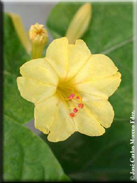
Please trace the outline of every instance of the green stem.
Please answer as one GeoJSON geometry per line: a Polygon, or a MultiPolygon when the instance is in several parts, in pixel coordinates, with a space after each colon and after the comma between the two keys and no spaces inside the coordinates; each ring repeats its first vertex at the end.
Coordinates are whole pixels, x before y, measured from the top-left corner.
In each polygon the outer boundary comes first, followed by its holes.
{"type": "Polygon", "coordinates": [[[32,42],[32,59],[42,58],[43,48],[44,50],[44,45],[34,45],[32,42]]]}

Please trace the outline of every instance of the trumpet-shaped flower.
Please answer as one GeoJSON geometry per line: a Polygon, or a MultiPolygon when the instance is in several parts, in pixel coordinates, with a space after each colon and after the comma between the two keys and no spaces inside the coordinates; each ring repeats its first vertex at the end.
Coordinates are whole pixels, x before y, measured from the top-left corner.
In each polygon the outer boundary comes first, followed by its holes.
{"type": "Polygon", "coordinates": [[[108,97],[113,94],[118,87],[121,81],[121,74],[119,73],[117,68],[109,57],[101,54],[92,54],[83,40],[77,40],[75,44],[68,44],[68,39],[64,37],[53,41],[48,47],[45,58],[35,59],[27,62],[19,69],[22,76],[17,78],[18,88],[23,98],[35,104],[35,127],[44,133],[48,135],[48,140],[54,142],[65,140],[76,131],[89,136],[99,136],[105,133],[105,128],[110,127],[114,117],[114,112],[112,107],[108,100],[108,97]]]}

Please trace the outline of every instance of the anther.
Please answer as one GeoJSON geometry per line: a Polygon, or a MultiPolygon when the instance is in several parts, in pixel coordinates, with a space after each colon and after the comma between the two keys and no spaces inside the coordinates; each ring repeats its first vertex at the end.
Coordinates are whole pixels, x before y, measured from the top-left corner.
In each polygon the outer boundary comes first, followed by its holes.
{"type": "Polygon", "coordinates": [[[83,108],[84,106],[84,104],[80,103],[78,105],[79,108],[83,108]]]}
{"type": "Polygon", "coordinates": [[[78,111],[77,107],[76,109],[75,107],[73,110],[74,113],[77,113],[78,111]]]}
{"type": "Polygon", "coordinates": [[[81,109],[85,106],[84,105],[82,101],[82,97],[78,94],[78,95],[74,93],[71,93],[67,98],[67,100],[72,100],[69,102],[72,102],[73,106],[73,111],[69,114],[72,118],[76,116],[78,112],[79,114],[80,110],[81,109]],[[79,107],[76,107],[77,106],[79,107]]]}
{"type": "Polygon", "coordinates": [[[75,117],[75,114],[74,113],[70,113],[71,118],[72,117],[75,117]]]}
{"type": "Polygon", "coordinates": [[[75,94],[71,93],[73,94],[70,94],[70,96],[68,98],[72,100],[74,98],[75,94]]]}
{"type": "Polygon", "coordinates": [[[79,100],[81,98],[78,96],[75,98],[79,100]]]}

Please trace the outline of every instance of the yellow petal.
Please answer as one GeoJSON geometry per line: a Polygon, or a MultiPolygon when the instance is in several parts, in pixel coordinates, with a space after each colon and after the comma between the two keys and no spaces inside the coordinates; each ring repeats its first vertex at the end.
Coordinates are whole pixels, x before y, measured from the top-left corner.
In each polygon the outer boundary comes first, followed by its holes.
{"type": "Polygon", "coordinates": [[[78,114],[74,119],[75,124],[78,132],[79,132],[86,135],[91,136],[99,136],[105,133],[105,130],[96,119],[92,114],[89,109],[85,106],[84,108],[80,110],[78,114]]]}
{"type": "Polygon", "coordinates": [[[121,75],[118,71],[117,73],[110,77],[103,78],[103,79],[84,82],[80,83],[75,85],[75,88],[79,91],[83,93],[91,94],[93,95],[100,96],[102,98],[106,98],[106,99],[114,93],[120,84],[121,80],[121,75]]]}
{"type": "Polygon", "coordinates": [[[57,105],[59,104],[59,100],[57,96],[56,97],[55,95],[51,97],[38,104],[36,104],[34,113],[35,117],[35,128],[39,129],[41,131],[46,134],[50,133],[49,132],[49,129],[53,123],[55,118],[55,116],[57,109],[57,105]]]}
{"type": "Polygon", "coordinates": [[[108,97],[112,95],[117,89],[120,84],[121,80],[121,75],[118,71],[117,73],[110,77],[105,78],[100,80],[96,80],[85,83],[90,86],[88,87],[94,87],[96,88],[101,92],[107,95],[108,97]]]}
{"type": "Polygon", "coordinates": [[[108,99],[108,96],[104,93],[100,91],[93,85],[88,84],[88,82],[84,82],[82,83],[76,84],[75,86],[75,90],[79,92],[80,93],[82,94],[80,95],[86,94],[90,94],[88,95],[100,97],[100,99],[108,99]]]}
{"type": "Polygon", "coordinates": [[[54,69],[60,78],[65,78],[68,66],[68,42],[67,38],[63,37],[64,38],[56,39],[51,43],[47,49],[46,56],[47,59],[50,64],[54,69]]]}
{"type": "Polygon", "coordinates": [[[8,14],[11,18],[16,31],[17,31],[17,33],[21,42],[25,48],[28,53],[30,54],[31,50],[31,44],[28,38],[27,34],[25,30],[20,16],[16,14],[12,13],[8,13],[8,14]]]}
{"type": "Polygon", "coordinates": [[[68,80],[72,77],[74,77],[88,60],[90,58],[91,54],[90,50],[89,50],[84,41],[78,39],[74,45],[70,44],[68,46],[68,42],[67,38],[64,37],[64,38],[57,39],[52,42],[49,46],[47,50],[46,57],[49,63],[53,68],[56,72],[61,80],[65,79],[68,80]]]}
{"type": "Polygon", "coordinates": [[[50,129],[50,134],[49,132],[48,139],[49,141],[56,142],[65,140],[71,135],[75,132],[75,128],[74,123],[72,119],[69,115],[70,112],[69,109],[67,109],[65,104],[62,102],[61,101],[56,112],[55,119],[55,120],[50,129]]]}
{"type": "Polygon", "coordinates": [[[92,98],[91,99],[89,95],[88,95],[86,100],[83,99],[84,105],[85,106],[90,110],[90,112],[99,123],[106,128],[110,127],[110,126],[113,121],[114,116],[114,112],[112,107],[110,103],[106,100],[99,100],[93,101],[92,98]]]}
{"type": "Polygon", "coordinates": [[[87,61],[91,55],[91,52],[90,51],[83,40],[77,40],[75,44],[73,46],[71,45],[72,46],[69,45],[68,63],[69,64],[68,69],[67,79],[70,79],[68,78],[72,77],[78,73],[78,72],[83,66],[87,61]]]}
{"type": "Polygon", "coordinates": [[[21,65],[20,72],[22,76],[37,80],[45,83],[56,85],[58,84],[58,77],[56,73],[46,60],[45,58],[40,58],[42,59],[36,59],[26,62],[22,67],[21,65]]]}
{"type": "Polygon", "coordinates": [[[85,65],[73,79],[73,82],[76,83],[88,81],[100,79],[114,75],[117,71],[118,70],[117,68],[109,57],[106,56],[101,54],[94,54],[96,55],[92,55],[91,57],[85,65]]]}
{"type": "Polygon", "coordinates": [[[52,85],[49,85],[39,81],[32,79],[23,77],[19,77],[18,76],[17,81],[18,88],[20,92],[22,97],[29,101],[33,103],[39,102],[46,99],[47,98],[51,96],[55,93],[56,89],[56,87],[52,85]]]}

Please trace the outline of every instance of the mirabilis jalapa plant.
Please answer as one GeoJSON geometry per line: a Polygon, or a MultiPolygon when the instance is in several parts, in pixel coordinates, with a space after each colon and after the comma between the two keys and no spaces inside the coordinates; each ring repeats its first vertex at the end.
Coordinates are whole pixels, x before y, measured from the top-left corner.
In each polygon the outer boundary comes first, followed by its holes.
{"type": "Polygon", "coordinates": [[[32,59],[21,66],[20,71],[22,76],[17,78],[17,83],[21,96],[35,105],[35,109],[34,113],[35,119],[35,127],[44,133],[48,135],[48,140],[54,142],[62,141],[65,140],[76,131],[89,136],[99,136],[105,133],[105,128],[110,127],[114,117],[114,112],[112,107],[107,98],[114,93],[120,84],[121,80],[121,75],[118,71],[118,69],[110,58],[102,54],[92,54],[84,41],[78,38],[82,36],[87,29],[91,16],[91,6],[88,2],[78,10],[71,22],[65,37],[53,40],[46,50],[46,56],[42,58],[43,49],[48,39],[48,35],[46,30],[43,25],[36,24],[30,27],[29,35],[32,46],[32,59]],[[80,17],[82,17],[84,21],[80,21],[80,17]]]}

